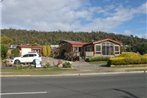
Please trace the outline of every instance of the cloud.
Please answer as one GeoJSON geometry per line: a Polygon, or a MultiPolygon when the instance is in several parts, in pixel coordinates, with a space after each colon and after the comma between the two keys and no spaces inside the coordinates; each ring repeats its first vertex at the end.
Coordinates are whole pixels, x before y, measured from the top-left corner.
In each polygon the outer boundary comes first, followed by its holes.
{"type": "MultiPolygon", "coordinates": [[[[94,31],[101,30],[106,31],[110,31],[115,28],[116,28],[120,25],[127,21],[131,20],[132,19],[137,15],[140,14],[144,14],[146,13],[147,3],[144,4],[136,8],[124,8],[123,6],[119,6],[118,9],[117,7],[113,13],[111,12],[112,13],[108,14],[108,17],[102,18],[99,17],[94,20],[93,21],[92,23],[88,24],[84,27],[81,25],[81,31],[89,31],[93,30],[94,31]]],[[[104,13],[109,13],[109,9],[108,11],[106,10],[104,10],[104,13]]]]}
{"type": "Polygon", "coordinates": [[[142,14],[146,13],[146,9],[147,3],[135,8],[124,8],[124,6],[109,5],[103,6],[83,6],[90,3],[90,1],[86,0],[24,0],[6,0],[3,2],[2,15],[2,24],[3,28],[9,28],[9,27],[13,28],[32,29],[46,31],[55,31],[59,30],[68,31],[95,31],[99,30],[106,31],[110,31],[117,27],[121,24],[125,22],[130,20],[138,14],[142,14]],[[101,15],[103,16],[98,16],[101,15]]]}
{"type": "Polygon", "coordinates": [[[66,29],[68,30],[67,24],[72,24],[78,18],[83,17],[86,13],[82,11],[83,12],[75,12],[76,8],[80,7],[80,4],[83,2],[80,0],[42,0],[24,0],[26,1],[20,0],[5,0],[7,1],[3,2],[3,10],[2,8],[3,14],[2,13],[3,19],[3,25],[7,27],[8,26],[14,27],[21,26],[24,28],[34,29],[45,30],[56,30],[56,28],[66,30],[66,29]]]}
{"type": "Polygon", "coordinates": [[[147,14],[147,2],[146,2],[143,4],[139,7],[138,8],[137,10],[139,10],[137,11],[145,14],[147,14]]]}

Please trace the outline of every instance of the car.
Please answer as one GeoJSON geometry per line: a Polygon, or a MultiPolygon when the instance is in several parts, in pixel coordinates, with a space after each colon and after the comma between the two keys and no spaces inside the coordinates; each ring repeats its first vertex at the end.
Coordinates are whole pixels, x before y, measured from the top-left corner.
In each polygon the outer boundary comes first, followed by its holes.
{"type": "Polygon", "coordinates": [[[36,60],[40,62],[42,61],[41,56],[37,53],[29,53],[25,54],[19,57],[14,57],[12,60],[12,64],[26,64],[27,63],[36,64],[36,60]]]}

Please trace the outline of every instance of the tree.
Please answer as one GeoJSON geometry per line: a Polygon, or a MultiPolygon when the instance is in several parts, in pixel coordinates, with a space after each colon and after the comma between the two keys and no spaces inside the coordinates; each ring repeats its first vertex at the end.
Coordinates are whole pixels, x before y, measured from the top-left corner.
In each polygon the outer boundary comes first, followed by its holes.
{"type": "Polygon", "coordinates": [[[1,51],[1,58],[4,59],[7,57],[8,47],[5,45],[1,44],[1,49],[0,47],[1,51]]]}
{"type": "Polygon", "coordinates": [[[43,56],[47,56],[47,50],[45,44],[43,47],[43,56]]]}
{"type": "Polygon", "coordinates": [[[46,48],[47,52],[47,56],[51,56],[51,49],[50,45],[47,45],[46,48]]]}
{"type": "Polygon", "coordinates": [[[10,44],[12,41],[12,39],[7,36],[3,35],[2,37],[1,35],[1,43],[4,44],[10,44]]]}
{"type": "Polygon", "coordinates": [[[126,48],[126,50],[131,51],[139,51],[143,54],[144,53],[146,53],[146,45],[142,46],[141,45],[142,49],[139,49],[138,46],[135,46],[139,43],[140,44],[145,43],[143,44],[147,44],[147,39],[143,38],[139,38],[135,36],[131,35],[132,36],[123,35],[119,34],[109,33],[101,31],[96,32],[94,31],[90,33],[86,32],[74,32],[70,31],[68,32],[56,31],[44,32],[32,30],[26,30],[8,29],[2,29],[1,31],[2,39],[2,43],[5,44],[13,43],[14,44],[36,44],[36,43],[40,45],[46,45],[50,43],[51,44],[59,44],[60,42],[60,40],[70,40],[77,41],[90,42],[96,40],[101,40],[106,38],[110,38],[116,40],[117,40],[123,43],[123,45],[127,45],[130,46],[126,48]],[[11,41],[12,39],[12,43],[11,41]]]}
{"type": "Polygon", "coordinates": [[[146,54],[147,52],[147,43],[137,43],[139,44],[135,44],[132,48],[133,51],[135,52],[139,52],[141,54],[146,54]]]}
{"type": "Polygon", "coordinates": [[[11,51],[12,57],[16,57],[20,55],[20,52],[18,48],[14,49],[11,51]]]}

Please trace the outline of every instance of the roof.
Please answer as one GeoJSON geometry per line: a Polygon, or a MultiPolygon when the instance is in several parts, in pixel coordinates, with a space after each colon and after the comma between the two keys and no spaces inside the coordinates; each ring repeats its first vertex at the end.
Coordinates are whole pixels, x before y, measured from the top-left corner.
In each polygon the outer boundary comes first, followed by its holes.
{"type": "Polygon", "coordinates": [[[17,47],[22,48],[30,48],[37,49],[35,48],[39,49],[37,48],[42,48],[42,46],[38,46],[26,45],[20,45],[17,47]]]}
{"type": "Polygon", "coordinates": [[[95,41],[87,44],[87,45],[92,44],[96,44],[104,42],[109,41],[116,44],[121,45],[123,44],[121,42],[110,39],[105,39],[103,40],[95,41]]]}
{"type": "Polygon", "coordinates": [[[64,41],[60,41],[62,42],[66,42],[72,45],[73,46],[77,46],[81,47],[86,44],[88,43],[76,41],[62,40],[64,41]]]}

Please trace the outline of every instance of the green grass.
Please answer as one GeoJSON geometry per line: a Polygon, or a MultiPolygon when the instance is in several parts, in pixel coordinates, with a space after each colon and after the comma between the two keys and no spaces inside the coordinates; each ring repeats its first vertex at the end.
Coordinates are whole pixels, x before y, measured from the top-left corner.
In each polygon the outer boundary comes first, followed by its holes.
{"type": "Polygon", "coordinates": [[[1,72],[2,75],[40,75],[55,74],[66,73],[75,72],[76,70],[75,69],[71,69],[70,67],[70,69],[66,68],[34,68],[30,69],[2,69],[1,72]]]}
{"type": "Polygon", "coordinates": [[[90,64],[94,64],[103,65],[107,64],[107,61],[94,61],[92,62],[87,62],[90,64]]]}

